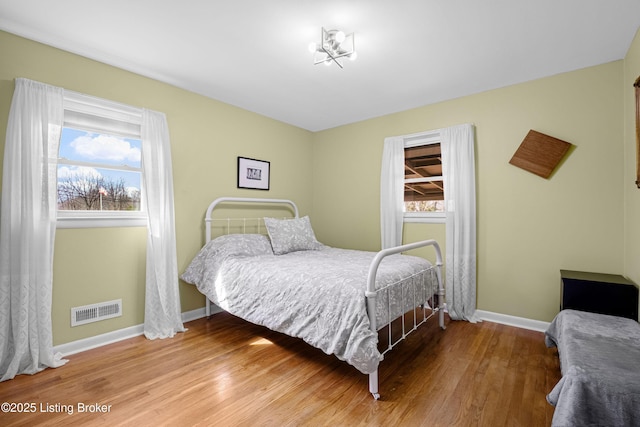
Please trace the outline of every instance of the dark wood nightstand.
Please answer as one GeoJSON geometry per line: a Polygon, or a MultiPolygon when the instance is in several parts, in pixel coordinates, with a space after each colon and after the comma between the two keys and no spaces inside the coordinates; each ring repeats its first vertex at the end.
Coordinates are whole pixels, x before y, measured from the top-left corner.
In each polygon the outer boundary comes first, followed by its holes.
{"type": "Polygon", "coordinates": [[[618,316],[638,320],[638,311],[639,293],[638,286],[634,283],[620,275],[606,274],[564,270],[560,270],[561,276],[561,299],[560,310],[571,309],[618,316]]]}

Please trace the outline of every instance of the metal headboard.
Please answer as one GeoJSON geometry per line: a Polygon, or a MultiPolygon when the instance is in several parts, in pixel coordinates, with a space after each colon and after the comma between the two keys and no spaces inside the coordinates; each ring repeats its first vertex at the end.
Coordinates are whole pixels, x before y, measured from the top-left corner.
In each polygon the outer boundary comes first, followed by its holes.
{"type": "Polygon", "coordinates": [[[298,218],[299,214],[297,206],[293,201],[285,199],[254,198],[231,197],[222,197],[213,201],[209,206],[206,212],[205,218],[206,236],[206,242],[211,241],[211,222],[215,220],[211,217],[213,211],[219,204],[226,203],[250,203],[273,204],[282,204],[289,205],[293,210],[295,218],[298,218]]]}

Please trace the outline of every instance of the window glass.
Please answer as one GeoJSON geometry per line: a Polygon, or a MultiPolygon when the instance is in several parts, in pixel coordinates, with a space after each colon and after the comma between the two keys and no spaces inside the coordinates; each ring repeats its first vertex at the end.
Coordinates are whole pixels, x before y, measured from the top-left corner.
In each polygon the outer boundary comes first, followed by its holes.
{"type": "Polygon", "coordinates": [[[405,174],[404,191],[405,213],[444,213],[444,182],[442,174],[441,148],[439,143],[426,143],[418,145],[414,144],[405,148],[405,174]]]}
{"type": "Polygon", "coordinates": [[[123,137],[68,127],[63,127],[59,150],[58,169],[58,211],[140,211],[142,186],[141,143],[139,139],[123,137]]]}

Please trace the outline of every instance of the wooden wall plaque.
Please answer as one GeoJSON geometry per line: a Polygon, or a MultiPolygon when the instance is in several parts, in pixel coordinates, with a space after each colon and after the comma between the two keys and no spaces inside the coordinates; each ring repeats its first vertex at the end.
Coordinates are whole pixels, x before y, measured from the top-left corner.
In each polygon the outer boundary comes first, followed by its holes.
{"type": "Polygon", "coordinates": [[[553,172],[571,147],[570,143],[544,134],[531,129],[514,154],[509,163],[546,179],[550,177],[553,172]]]}

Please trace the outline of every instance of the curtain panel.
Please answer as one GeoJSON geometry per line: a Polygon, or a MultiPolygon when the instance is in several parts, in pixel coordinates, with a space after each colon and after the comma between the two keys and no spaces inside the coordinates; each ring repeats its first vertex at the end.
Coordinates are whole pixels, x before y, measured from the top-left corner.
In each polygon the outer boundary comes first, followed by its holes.
{"type": "Polygon", "coordinates": [[[176,248],[172,166],[168,125],[164,114],[144,109],[143,113],[142,128],[142,143],[143,165],[148,223],[145,306],[144,335],[150,339],[173,337],[175,333],[185,331],[181,318],[176,248]]]}
{"type": "Polygon", "coordinates": [[[33,374],[49,367],[58,367],[67,362],[53,352],[51,315],[53,262],[53,246],[56,228],[57,196],[56,175],[59,139],[63,121],[63,89],[24,79],[16,79],[15,88],[8,120],[3,166],[2,198],[0,216],[0,381],[11,379],[20,374],[33,374]]]}
{"type": "Polygon", "coordinates": [[[446,294],[447,310],[453,320],[467,320],[473,322],[478,320],[475,313],[476,309],[476,203],[475,186],[474,125],[464,124],[447,128],[441,130],[441,145],[443,172],[445,183],[444,191],[446,215],[446,294]]]}
{"type": "Polygon", "coordinates": [[[381,205],[380,209],[381,223],[381,241],[382,249],[398,246],[402,244],[403,223],[404,187],[404,137],[390,137],[385,139],[383,150],[381,174],[381,205]]]}

